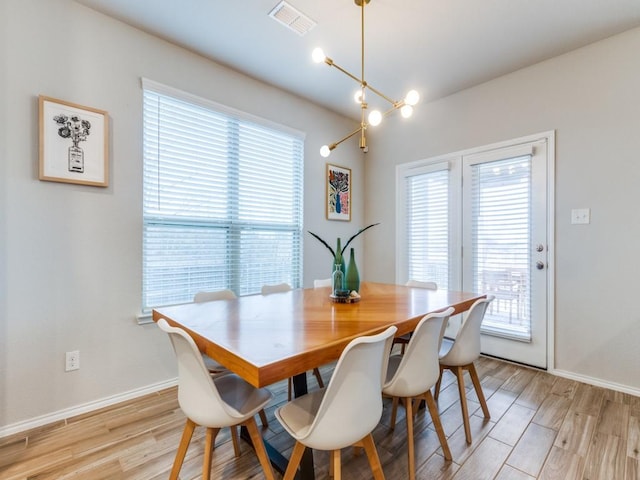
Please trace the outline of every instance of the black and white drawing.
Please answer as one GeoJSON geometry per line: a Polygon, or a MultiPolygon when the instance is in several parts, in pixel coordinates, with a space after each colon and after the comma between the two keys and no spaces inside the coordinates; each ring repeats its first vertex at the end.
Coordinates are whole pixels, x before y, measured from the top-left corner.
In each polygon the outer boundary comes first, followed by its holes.
{"type": "Polygon", "coordinates": [[[108,113],[104,111],[67,102],[44,96],[39,96],[40,157],[40,180],[108,187],[108,113]]]}

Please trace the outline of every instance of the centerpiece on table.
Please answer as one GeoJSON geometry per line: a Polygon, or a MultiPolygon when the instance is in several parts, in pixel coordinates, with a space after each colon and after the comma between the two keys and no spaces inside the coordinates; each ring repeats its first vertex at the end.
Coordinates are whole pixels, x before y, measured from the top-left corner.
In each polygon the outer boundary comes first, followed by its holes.
{"type": "Polygon", "coordinates": [[[308,232],[321,242],[331,253],[333,258],[332,267],[332,299],[346,303],[358,301],[360,297],[358,292],[360,284],[359,274],[355,260],[354,247],[350,247],[350,258],[349,263],[345,268],[344,252],[353,240],[359,235],[365,231],[379,224],[375,223],[361,229],[348,240],[343,247],[341,244],[341,238],[338,236],[335,250],[324,240],[316,234],[310,231],[308,232]]]}

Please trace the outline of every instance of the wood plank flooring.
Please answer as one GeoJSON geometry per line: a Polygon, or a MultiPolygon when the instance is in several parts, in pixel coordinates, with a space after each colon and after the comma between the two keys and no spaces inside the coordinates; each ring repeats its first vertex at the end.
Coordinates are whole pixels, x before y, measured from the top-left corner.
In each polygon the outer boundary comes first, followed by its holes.
{"type": "MultiPolygon", "coordinates": [[[[439,480],[532,480],[640,480],[640,398],[584,384],[489,358],[482,358],[476,363],[492,418],[485,421],[468,377],[466,383],[473,438],[472,445],[466,445],[457,388],[454,377],[448,372],[444,378],[438,406],[454,460],[445,462],[428,412],[419,411],[415,422],[417,478],[439,480]]],[[[168,477],[184,423],[174,388],[0,440],[0,480],[103,479],[160,480],[168,477]]],[[[407,478],[405,411],[400,407],[395,430],[389,430],[390,401],[385,398],[385,410],[374,435],[386,478],[392,480],[407,478]]],[[[212,479],[242,479],[263,478],[257,457],[244,442],[241,457],[234,457],[229,430],[225,428],[218,436],[213,456],[212,479]]],[[[275,398],[268,410],[269,426],[263,430],[264,437],[288,457],[294,443],[274,418],[273,411],[286,401],[286,381],[270,386],[275,398]]],[[[204,428],[197,428],[180,475],[181,480],[200,478],[204,443],[204,428]]],[[[343,478],[351,480],[372,478],[365,455],[355,455],[352,449],[342,451],[343,478]]],[[[314,452],[317,479],[328,479],[329,458],[327,452],[314,452]]],[[[321,368],[325,382],[330,378],[332,367],[321,368]]],[[[309,377],[310,389],[316,388],[315,378],[309,377]]]]}

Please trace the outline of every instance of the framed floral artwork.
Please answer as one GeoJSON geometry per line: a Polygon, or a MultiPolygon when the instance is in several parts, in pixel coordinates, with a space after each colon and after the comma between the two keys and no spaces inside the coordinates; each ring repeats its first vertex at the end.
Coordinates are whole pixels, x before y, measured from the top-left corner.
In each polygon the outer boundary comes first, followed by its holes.
{"type": "Polygon", "coordinates": [[[352,182],[351,169],[346,168],[330,164],[327,164],[326,183],[326,205],[327,219],[334,220],[351,221],[351,196],[352,182]]]}
{"type": "Polygon", "coordinates": [[[40,95],[39,100],[39,180],[108,187],[108,112],[40,95]]]}

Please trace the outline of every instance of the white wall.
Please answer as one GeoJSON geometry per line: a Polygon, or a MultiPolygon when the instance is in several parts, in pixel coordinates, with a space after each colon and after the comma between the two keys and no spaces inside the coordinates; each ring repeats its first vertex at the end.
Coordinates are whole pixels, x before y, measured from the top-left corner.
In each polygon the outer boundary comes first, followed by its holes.
{"type": "MultiPolygon", "coordinates": [[[[332,162],[352,168],[354,177],[354,210],[351,223],[325,221],[325,161],[319,156],[318,147],[352,129],[354,123],[291,95],[230,70],[68,0],[9,0],[0,2],[0,116],[0,219],[0,435],[46,420],[63,412],[164,383],[177,375],[168,340],[152,325],[138,326],[134,319],[141,304],[141,151],[141,77],[145,77],[306,132],[305,171],[305,228],[330,238],[347,237],[363,225],[362,159],[357,148],[344,147],[332,155],[332,162]],[[38,181],[38,117],[37,98],[40,94],[108,111],[110,120],[110,187],[102,188],[38,181]],[[80,371],[64,373],[64,351],[80,350],[80,371]]],[[[305,232],[305,286],[311,286],[313,278],[330,276],[330,254],[305,232]]]]}
{"type": "MultiPolygon", "coordinates": [[[[147,35],[68,0],[8,0],[0,3],[0,246],[0,435],[50,418],[60,412],[161,384],[175,376],[174,362],[166,339],[151,326],[140,327],[133,321],[141,302],[141,93],[139,79],[143,76],[306,132],[305,171],[305,230],[345,239],[367,223],[383,222],[357,242],[358,251],[368,250],[359,265],[363,278],[393,283],[395,268],[395,165],[450,152],[553,129],[557,131],[556,180],[556,369],[639,390],[640,320],[636,303],[640,217],[638,209],[640,130],[638,116],[640,28],[430,104],[420,104],[411,123],[389,121],[370,138],[370,152],[362,159],[357,148],[345,143],[333,152],[331,162],[354,169],[354,212],[352,222],[329,222],[324,219],[324,160],[317,154],[319,146],[353,129],[353,123],[316,106],[147,35]],[[37,95],[41,94],[109,111],[111,125],[110,186],[106,189],[38,181],[37,95]],[[570,226],[569,211],[585,207],[593,209],[590,226],[570,226]],[[81,351],[81,370],[64,373],[64,351],[81,351]]],[[[329,254],[321,245],[305,233],[305,286],[311,286],[312,279],[329,276],[329,254]]]]}
{"type": "Polygon", "coordinates": [[[640,64],[637,53],[640,49],[640,28],[619,35],[429,104],[420,104],[411,122],[387,122],[379,135],[372,139],[365,172],[366,221],[382,221],[386,226],[376,239],[365,239],[368,280],[393,282],[395,273],[395,211],[387,206],[395,204],[395,165],[550,130],[556,130],[556,217],[555,368],[558,373],[640,393],[640,315],[637,302],[640,265],[638,241],[640,237],[640,120],[640,64]],[[571,208],[591,208],[591,225],[570,225],[571,208]]]}

